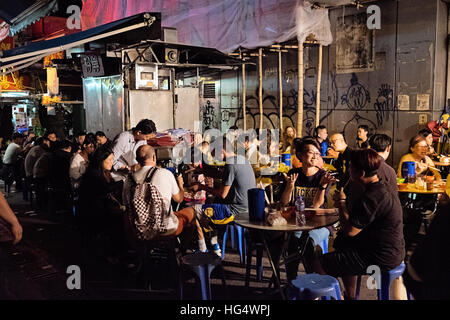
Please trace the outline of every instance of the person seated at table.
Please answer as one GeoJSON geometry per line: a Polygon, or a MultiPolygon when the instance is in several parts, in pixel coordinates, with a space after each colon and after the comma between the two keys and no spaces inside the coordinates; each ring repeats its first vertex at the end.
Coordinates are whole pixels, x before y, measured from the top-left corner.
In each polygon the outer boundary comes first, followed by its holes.
{"type": "Polygon", "coordinates": [[[369,266],[377,266],[383,271],[388,271],[399,266],[405,256],[403,233],[403,225],[402,208],[397,196],[392,194],[384,182],[380,181],[377,172],[382,161],[380,156],[373,149],[362,149],[352,152],[350,171],[352,181],[358,182],[364,190],[360,198],[354,202],[352,210],[349,210],[346,201],[347,196],[343,191],[335,193],[335,205],[339,210],[341,228],[338,233],[333,245],[335,251],[323,255],[317,254],[314,259],[313,268],[316,273],[330,275],[334,277],[342,277],[345,289],[344,294],[344,299],[355,299],[356,293],[356,276],[366,274],[369,266]]]}
{"type": "MultiPolygon", "coordinates": [[[[173,200],[178,203],[182,202],[184,198],[184,183],[182,175],[178,175],[176,179],[173,174],[169,170],[161,168],[156,168],[156,154],[154,148],[148,145],[142,145],[136,151],[136,158],[141,168],[129,175],[125,181],[123,189],[123,202],[126,207],[131,220],[134,220],[136,215],[134,207],[135,197],[132,187],[134,183],[142,183],[151,175],[151,182],[158,190],[163,201],[166,220],[167,231],[157,236],[159,237],[178,236],[189,226],[196,224],[194,209],[191,207],[184,208],[174,213],[171,208],[171,201],[173,200]],[[155,170],[153,174],[150,170],[155,170]]],[[[199,225],[197,229],[199,242],[204,243],[203,233],[199,225]]],[[[200,251],[206,251],[206,245],[202,246],[200,251]]]]}
{"type": "Polygon", "coordinates": [[[295,128],[291,127],[293,126],[289,126],[287,127],[286,127],[283,133],[282,141],[280,152],[283,153],[291,153],[291,149],[293,145],[293,141],[296,137],[297,136],[295,128]]]}
{"type": "Polygon", "coordinates": [[[302,167],[302,164],[298,157],[297,159],[296,150],[296,146],[300,143],[302,139],[300,138],[295,138],[293,141],[293,146],[291,150],[292,150],[291,161],[292,168],[296,169],[302,167]]]}
{"type": "Polygon", "coordinates": [[[104,132],[100,131],[97,131],[95,134],[96,141],[98,146],[105,145],[109,147],[109,148],[113,148],[113,142],[108,138],[107,137],[104,132]]]}
{"type": "Polygon", "coordinates": [[[357,129],[356,149],[361,149],[368,148],[369,146],[368,142],[369,136],[369,127],[366,125],[359,125],[357,129]]]}
{"type": "MultiPolygon", "coordinates": [[[[281,204],[283,207],[294,204],[295,200],[298,196],[302,196],[306,208],[326,208],[326,195],[330,186],[336,180],[330,174],[317,166],[318,159],[321,158],[317,142],[313,139],[302,139],[296,146],[296,154],[302,163],[302,167],[297,169],[290,170],[288,174],[284,174],[286,182],[281,198],[281,204]]],[[[319,245],[330,236],[330,230],[326,228],[319,228],[308,233],[314,247],[319,245]]],[[[296,278],[298,267],[300,260],[298,259],[286,264],[287,279],[290,281],[296,278]]],[[[288,254],[296,252],[302,232],[296,232],[292,242],[289,245],[288,254]]]]}
{"type": "MultiPolygon", "coordinates": [[[[82,178],[79,189],[79,200],[76,210],[76,215],[77,222],[86,236],[90,236],[85,239],[97,239],[100,237],[105,241],[98,245],[102,248],[102,253],[108,262],[114,264],[118,262],[119,256],[124,249],[124,213],[121,203],[122,182],[114,182],[111,172],[114,161],[114,155],[112,149],[106,146],[99,146],[93,155],[86,172],[82,178]]],[[[97,243],[89,243],[89,247],[93,246],[97,243]]]]}
{"type": "Polygon", "coordinates": [[[404,282],[407,289],[416,300],[450,300],[450,294],[450,260],[447,253],[450,242],[448,235],[448,231],[450,227],[450,190],[450,180],[447,180],[446,193],[440,198],[435,216],[424,239],[414,250],[407,264],[406,270],[403,274],[404,282]]]}
{"type": "Polygon", "coordinates": [[[214,203],[195,206],[196,215],[205,231],[210,232],[211,245],[214,252],[220,256],[221,252],[220,246],[217,242],[217,225],[221,225],[226,224],[234,220],[235,216],[248,211],[248,203],[247,190],[257,187],[254,173],[249,161],[238,152],[237,156],[234,151],[232,143],[228,139],[224,138],[220,150],[213,150],[213,156],[218,158],[222,161],[226,161],[222,181],[222,185],[218,188],[211,188],[206,185],[196,183],[192,185],[192,191],[203,190],[215,196],[214,203]]]}
{"type": "Polygon", "coordinates": [[[411,161],[415,162],[415,172],[416,176],[423,174],[427,172],[432,172],[436,180],[441,180],[441,176],[439,172],[435,169],[435,164],[427,154],[429,151],[429,146],[426,139],[423,135],[417,135],[412,137],[409,143],[409,147],[410,153],[405,154],[400,160],[397,172],[397,176],[402,179],[402,167],[404,162],[411,161]]]}
{"type": "Polygon", "coordinates": [[[254,143],[251,152],[249,149],[247,158],[249,159],[250,163],[255,169],[264,166],[270,166],[274,164],[279,158],[279,146],[278,141],[272,131],[273,130],[262,130],[256,129],[254,134],[250,134],[250,137],[253,138],[254,143]],[[257,140],[255,137],[256,134],[257,140]]]}
{"type": "Polygon", "coordinates": [[[391,166],[386,163],[392,148],[392,138],[384,134],[375,134],[368,139],[370,148],[376,151],[381,158],[381,163],[379,168],[377,174],[381,181],[385,182],[393,194],[398,194],[397,177],[396,172],[391,166]]]}
{"type": "Polygon", "coordinates": [[[350,163],[350,155],[352,150],[347,144],[342,134],[340,133],[335,133],[330,137],[330,141],[331,147],[334,151],[338,152],[337,160],[333,164],[337,171],[338,175],[339,182],[337,185],[338,189],[344,186],[347,182],[349,178],[349,174],[348,170],[350,163]]]}
{"type": "Polygon", "coordinates": [[[319,145],[320,148],[319,149],[322,155],[322,153],[323,142],[328,142],[328,137],[327,128],[323,125],[318,125],[314,130],[314,138],[319,145]]]}
{"type": "Polygon", "coordinates": [[[79,187],[80,182],[82,177],[86,171],[89,163],[89,158],[95,150],[96,144],[96,140],[94,134],[89,133],[86,136],[81,147],[81,151],[74,154],[71,160],[70,164],[69,173],[71,181],[73,191],[76,191],[79,187]]]}
{"type": "Polygon", "coordinates": [[[431,157],[436,155],[435,148],[434,150],[433,143],[433,136],[432,131],[428,128],[424,128],[418,132],[418,135],[422,135],[425,138],[428,145],[428,149],[427,156],[431,157]]]}

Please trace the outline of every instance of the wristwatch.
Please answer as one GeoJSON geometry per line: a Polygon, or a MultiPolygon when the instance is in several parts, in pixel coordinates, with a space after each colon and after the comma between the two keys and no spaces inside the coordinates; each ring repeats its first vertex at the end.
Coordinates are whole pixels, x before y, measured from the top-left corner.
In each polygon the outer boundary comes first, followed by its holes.
{"type": "Polygon", "coordinates": [[[328,186],[327,184],[324,188],[321,184],[319,187],[319,190],[326,190],[328,186]]]}

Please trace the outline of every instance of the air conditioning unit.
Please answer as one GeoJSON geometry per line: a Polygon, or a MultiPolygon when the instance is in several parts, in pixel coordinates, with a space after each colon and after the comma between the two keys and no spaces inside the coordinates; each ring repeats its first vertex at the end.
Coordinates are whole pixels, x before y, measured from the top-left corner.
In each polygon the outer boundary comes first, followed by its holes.
{"type": "Polygon", "coordinates": [[[159,82],[158,81],[158,66],[155,64],[146,63],[144,64],[136,64],[135,67],[136,89],[150,89],[157,90],[159,82]]]}

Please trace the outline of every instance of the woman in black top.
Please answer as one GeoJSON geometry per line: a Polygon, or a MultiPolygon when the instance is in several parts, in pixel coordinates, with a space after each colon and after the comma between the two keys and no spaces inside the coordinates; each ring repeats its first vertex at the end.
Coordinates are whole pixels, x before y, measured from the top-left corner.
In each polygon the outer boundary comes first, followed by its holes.
{"type": "Polygon", "coordinates": [[[100,146],[94,153],[92,159],[86,172],[82,179],[79,190],[79,203],[77,207],[77,216],[82,228],[87,234],[92,236],[105,235],[108,240],[109,251],[114,251],[123,244],[123,213],[121,205],[121,198],[122,182],[116,182],[111,178],[111,173],[114,157],[112,150],[106,146],[100,146]]]}
{"type": "Polygon", "coordinates": [[[404,258],[405,254],[403,234],[402,208],[397,196],[389,192],[389,188],[376,175],[382,159],[373,149],[365,149],[351,152],[350,178],[364,189],[362,196],[354,201],[351,212],[347,208],[345,192],[335,193],[335,206],[339,208],[341,229],[338,233],[334,243],[335,251],[321,256],[314,262],[314,269],[317,273],[330,275],[343,278],[346,296],[351,299],[355,298],[356,276],[366,274],[368,267],[372,265],[379,267],[381,271],[388,271],[398,266],[404,258]]]}

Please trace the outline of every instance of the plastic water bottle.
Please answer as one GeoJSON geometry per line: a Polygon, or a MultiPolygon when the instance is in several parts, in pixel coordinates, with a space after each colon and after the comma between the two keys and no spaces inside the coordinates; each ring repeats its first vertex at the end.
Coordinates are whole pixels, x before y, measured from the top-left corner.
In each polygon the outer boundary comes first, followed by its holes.
{"type": "Polygon", "coordinates": [[[306,218],[304,213],[305,209],[305,204],[302,198],[303,197],[299,195],[296,199],[295,202],[296,223],[297,226],[304,226],[306,223],[306,218]]]}

